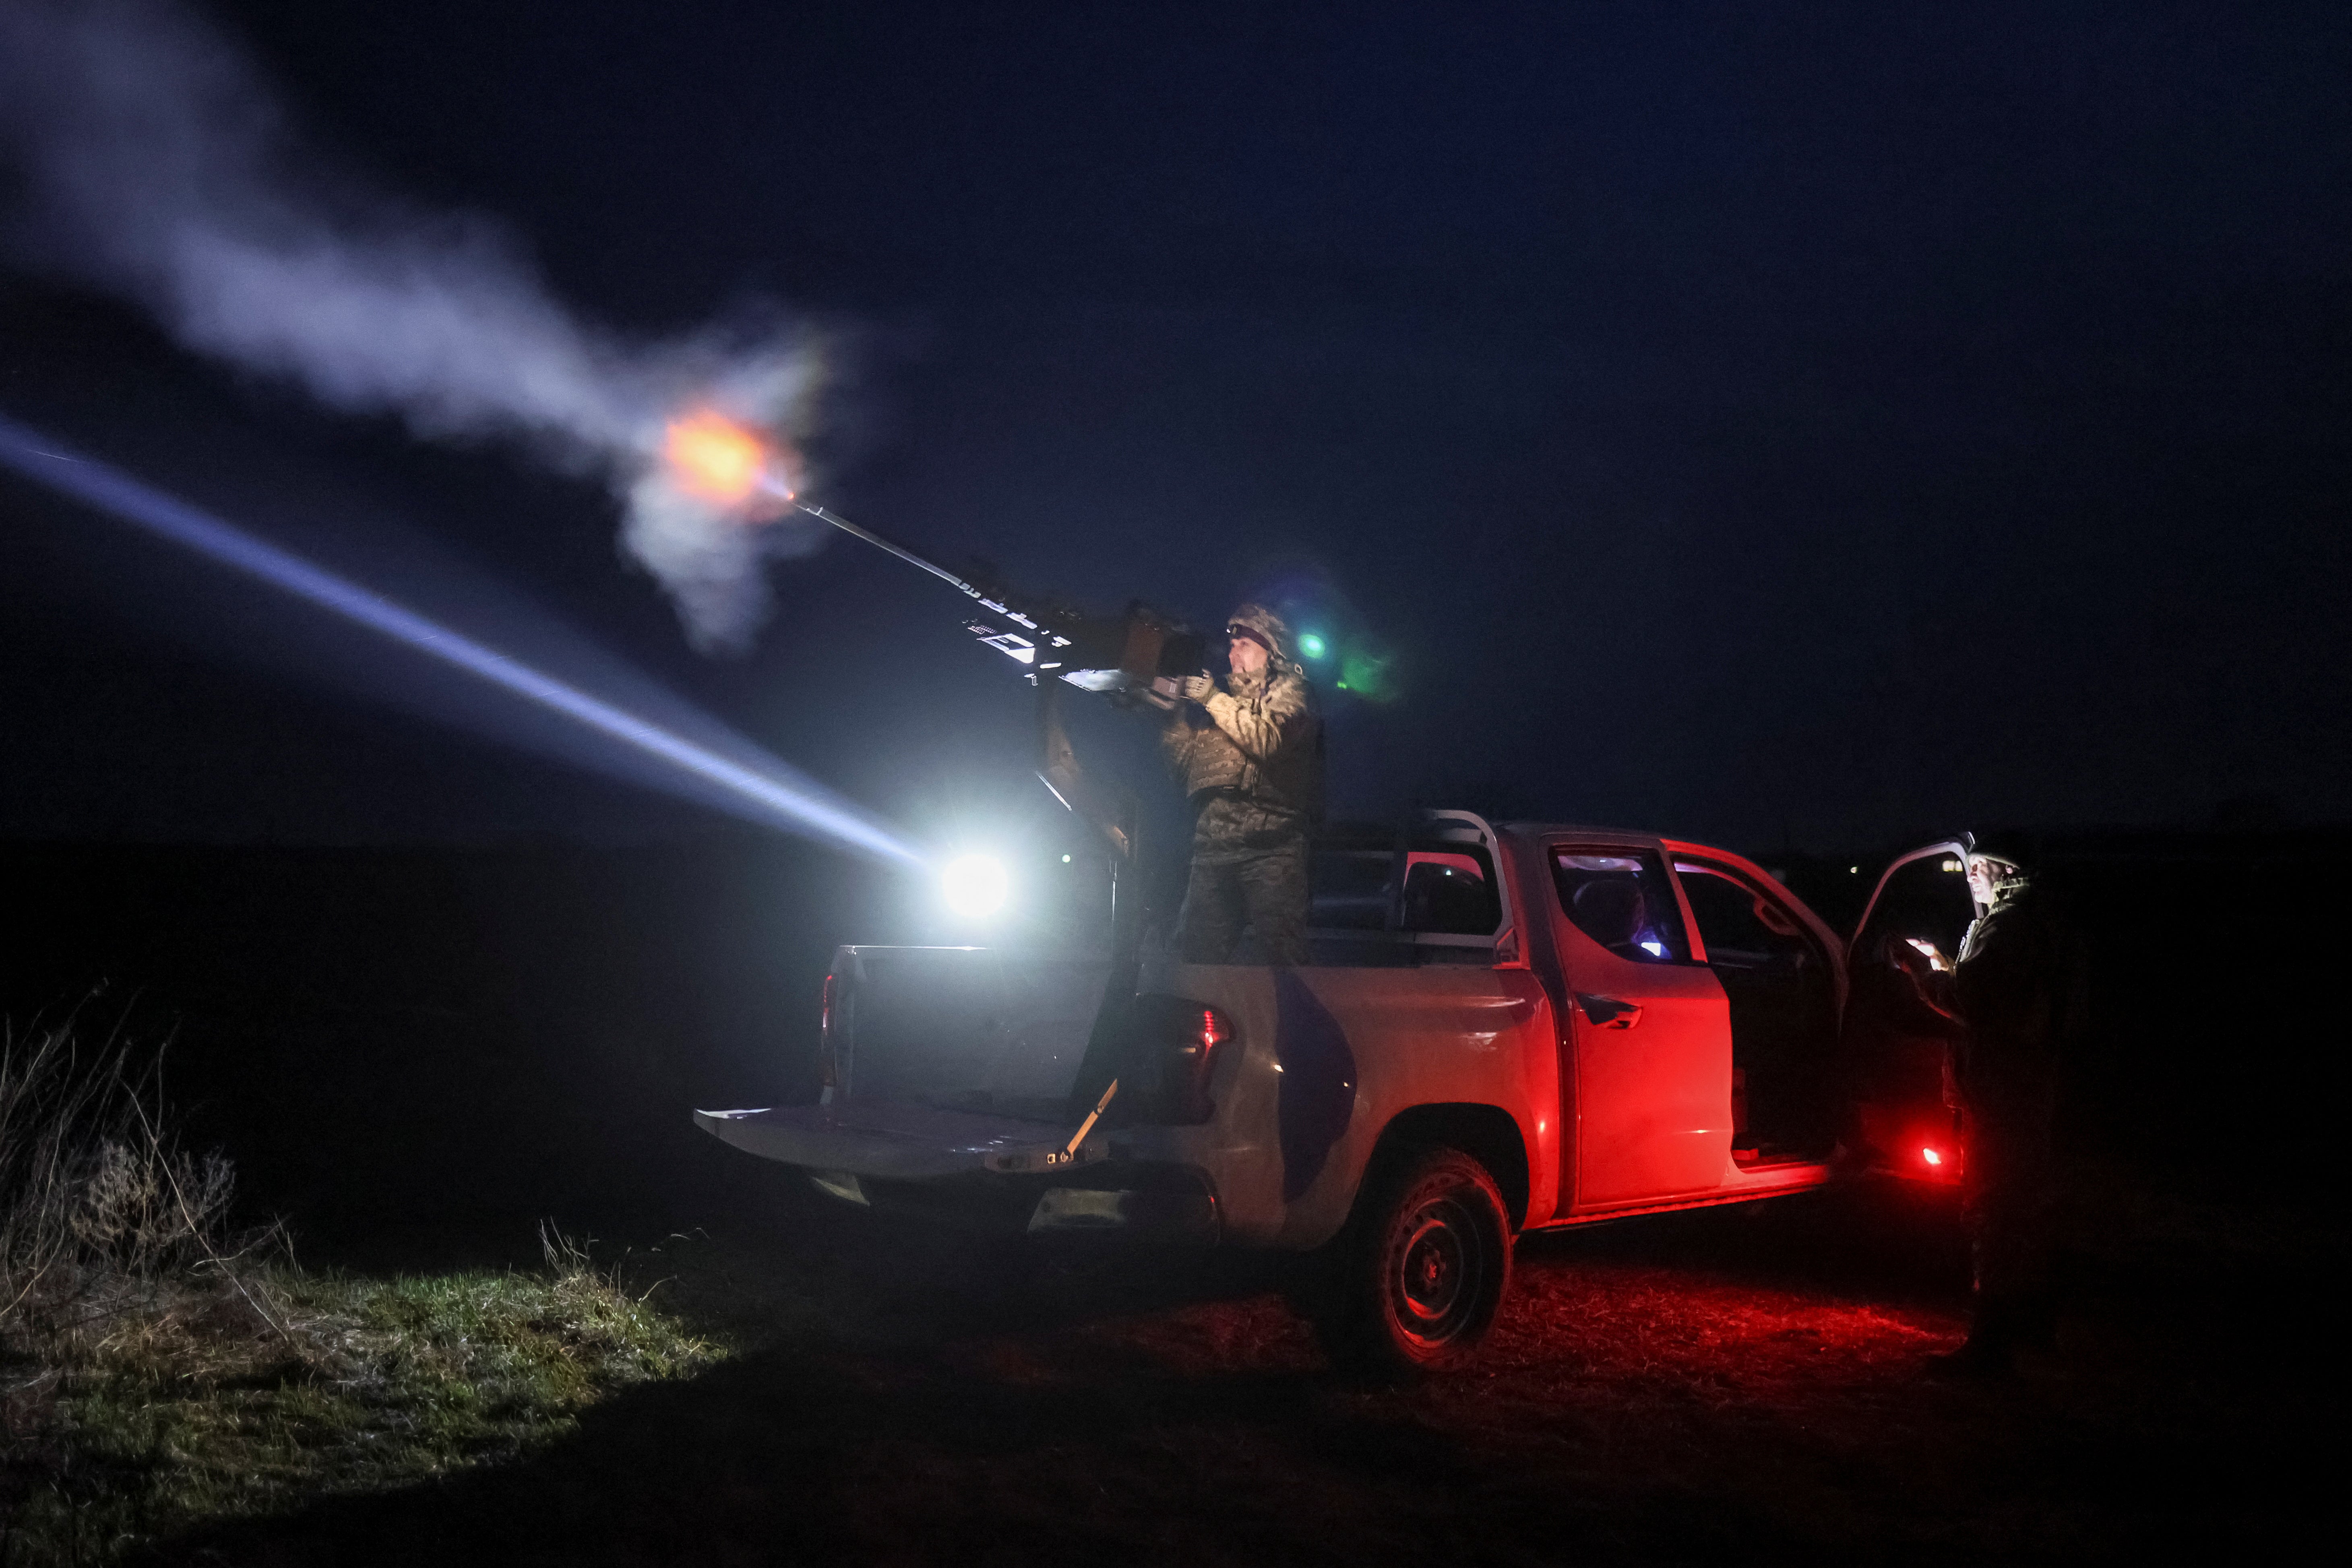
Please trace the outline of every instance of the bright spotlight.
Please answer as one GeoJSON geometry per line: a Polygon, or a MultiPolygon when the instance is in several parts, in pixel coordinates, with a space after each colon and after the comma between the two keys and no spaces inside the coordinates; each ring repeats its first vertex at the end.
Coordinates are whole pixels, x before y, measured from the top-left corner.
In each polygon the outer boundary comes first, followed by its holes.
{"type": "Polygon", "coordinates": [[[1299,648],[1304,657],[1312,659],[1319,659],[1326,655],[1328,648],[1325,639],[1319,636],[1310,632],[1302,635],[1299,640],[1299,648]]]}
{"type": "Polygon", "coordinates": [[[961,916],[978,919],[996,912],[1005,902],[1010,893],[1010,879],[1003,863],[989,856],[974,854],[962,856],[950,861],[941,873],[941,893],[950,910],[961,916]]]}

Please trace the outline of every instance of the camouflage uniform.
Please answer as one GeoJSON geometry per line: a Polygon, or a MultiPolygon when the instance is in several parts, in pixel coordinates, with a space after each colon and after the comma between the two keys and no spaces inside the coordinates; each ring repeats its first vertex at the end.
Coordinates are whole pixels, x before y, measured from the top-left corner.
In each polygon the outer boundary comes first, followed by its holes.
{"type": "Polygon", "coordinates": [[[2022,877],[2012,877],[1998,889],[1994,904],[1971,925],[1956,966],[1955,994],[1964,1031],[1953,1047],[1950,1064],[1952,1098],[1963,1115],[1963,1204],[1972,1247],[1976,1282],[1970,1343],[2000,1352],[2016,1337],[2046,1331],[2053,1294],[2054,1163],[2053,1132],[2062,1061],[2084,1020],[2085,972],[2081,939],[2047,897],[2031,890],[2022,877]]]}
{"type": "Polygon", "coordinates": [[[1288,627],[1262,607],[1244,605],[1231,622],[1259,631],[1274,650],[1264,671],[1233,675],[1201,704],[1210,722],[1197,725],[1188,709],[1179,709],[1161,733],[1163,749],[1196,813],[1191,871],[1181,925],[1180,950],[1187,963],[1229,963],[1245,922],[1254,929],[1266,961],[1282,965],[1307,963],[1307,833],[1320,812],[1322,742],[1307,682],[1288,656],[1288,627]]]}

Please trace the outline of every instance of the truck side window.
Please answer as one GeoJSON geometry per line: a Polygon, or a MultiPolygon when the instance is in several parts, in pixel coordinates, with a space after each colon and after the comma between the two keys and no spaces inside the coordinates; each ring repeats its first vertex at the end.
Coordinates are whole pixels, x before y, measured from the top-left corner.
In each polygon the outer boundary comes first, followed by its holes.
{"type": "Polygon", "coordinates": [[[1655,852],[1560,848],[1552,851],[1554,879],[1563,912],[1586,936],[1618,956],[1643,963],[1684,962],[1690,956],[1677,901],[1655,852]]]}
{"type": "Polygon", "coordinates": [[[1488,869],[1485,850],[1412,850],[1408,853],[1402,910],[1402,930],[1416,932],[1484,936],[1493,934],[1501,921],[1500,903],[1488,869]]]}
{"type": "Polygon", "coordinates": [[[1704,865],[1678,861],[1676,868],[1711,965],[1796,970],[1814,964],[1821,959],[1811,939],[1801,931],[1795,921],[1767,897],[1723,871],[1704,865]]]}

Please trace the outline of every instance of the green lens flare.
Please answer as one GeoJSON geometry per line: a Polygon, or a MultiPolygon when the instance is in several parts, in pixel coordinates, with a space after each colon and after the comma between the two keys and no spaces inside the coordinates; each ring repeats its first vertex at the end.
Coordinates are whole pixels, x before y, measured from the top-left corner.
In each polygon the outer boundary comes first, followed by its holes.
{"type": "Polygon", "coordinates": [[[1324,638],[1315,633],[1306,633],[1299,639],[1299,647],[1305,657],[1311,659],[1319,659],[1325,657],[1328,651],[1328,646],[1324,638]]]}
{"type": "Polygon", "coordinates": [[[1389,675],[1393,658],[1375,655],[1358,649],[1350,649],[1341,658],[1339,688],[1375,700],[1382,700],[1393,694],[1389,675]]]}

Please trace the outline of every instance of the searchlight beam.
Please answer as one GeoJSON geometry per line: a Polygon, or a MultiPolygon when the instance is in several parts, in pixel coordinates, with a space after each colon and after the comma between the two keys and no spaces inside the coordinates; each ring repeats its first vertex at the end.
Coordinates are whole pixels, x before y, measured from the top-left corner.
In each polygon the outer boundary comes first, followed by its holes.
{"type": "Polygon", "coordinates": [[[773,759],[757,769],[740,763],[415,612],[378,593],[269,543],[12,420],[0,416],[0,463],[33,481],[311,603],[557,713],[727,792],[751,819],[891,861],[916,864],[922,858],[887,828],[815,782],[773,759]]]}

